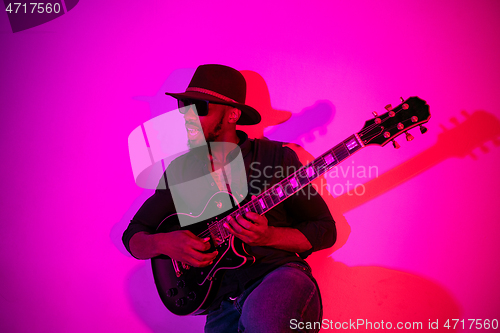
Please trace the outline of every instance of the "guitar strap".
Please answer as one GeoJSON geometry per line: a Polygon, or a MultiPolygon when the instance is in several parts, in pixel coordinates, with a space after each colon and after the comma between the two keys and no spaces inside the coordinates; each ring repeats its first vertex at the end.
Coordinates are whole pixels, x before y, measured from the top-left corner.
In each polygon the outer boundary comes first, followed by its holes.
{"type": "Polygon", "coordinates": [[[261,139],[256,139],[252,141],[253,151],[252,161],[250,165],[246,167],[248,186],[249,184],[249,195],[259,195],[264,190],[275,184],[282,179],[279,175],[283,175],[283,169],[282,165],[283,161],[283,143],[281,142],[261,139]]]}

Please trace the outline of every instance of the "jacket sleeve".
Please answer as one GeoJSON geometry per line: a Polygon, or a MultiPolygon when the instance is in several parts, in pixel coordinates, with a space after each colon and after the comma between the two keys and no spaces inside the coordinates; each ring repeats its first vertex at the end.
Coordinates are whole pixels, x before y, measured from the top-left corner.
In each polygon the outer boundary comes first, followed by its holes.
{"type": "MultiPolygon", "coordinates": [[[[311,184],[308,185],[285,201],[285,207],[288,216],[290,216],[296,221],[292,227],[297,229],[304,234],[312,246],[310,250],[300,253],[299,256],[304,259],[313,252],[331,247],[335,243],[337,236],[335,222],[324,200],[311,184]]],[[[293,169],[298,170],[302,165],[299,160],[297,155],[291,148],[284,147],[283,166],[293,166],[293,169]]]]}
{"type": "Polygon", "coordinates": [[[135,215],[124,232],[122,238],[123,243],[127,250],[131,253],[129,245],[130,240],[134,234],[143,231],[150,233],[154,233],[159,225],[166,217],[175,212],[175,208],[171,193],[167,185],[167,189],[157,189],[153,195],[147,199],[135,215]]]}

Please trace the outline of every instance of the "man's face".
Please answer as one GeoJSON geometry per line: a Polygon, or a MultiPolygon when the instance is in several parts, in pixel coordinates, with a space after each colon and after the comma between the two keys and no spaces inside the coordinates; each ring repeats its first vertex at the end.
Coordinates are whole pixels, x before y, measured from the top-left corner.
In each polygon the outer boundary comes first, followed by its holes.
{"type": "Polygon", "coordinates": [[[205,116],[198,116],[194,111],[192,107],[189,107],[189,109],[184,115],[188,139],[188,143],[191,148],[202,145],[206,142],[213,142],[218,141],[221,135],[226,128],[225,121],[226,112],[230,107],[223,105],[210,103],[208,114],[205,116]]]}

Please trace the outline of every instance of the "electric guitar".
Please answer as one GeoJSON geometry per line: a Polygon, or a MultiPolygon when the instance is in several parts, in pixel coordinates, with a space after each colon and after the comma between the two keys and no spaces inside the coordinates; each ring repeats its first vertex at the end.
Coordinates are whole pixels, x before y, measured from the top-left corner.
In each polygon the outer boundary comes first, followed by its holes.
{"type": "MultiPolygon", "coordinates": [[[[361,130],[355,133],[326,152],[245,204],[218,215],[221,203],[228,200],[219,197],[227,198],[228,192],[218,192],[211,197],[201,214],[194,218],[204,221],[180,229],[189,230],[201,238],[210,237],[211,251],[217,250],[218,254],[211,265],[204,267],[193,267],[163,255],[151,259],[155,283],[161,299],[168,310],[177,315],[202,314],[214,302],[224,270],[235,269],[255,263],[255,258],[247,251],[246,244],[228,232],[223,226],[229,216],[236,217],[251,211],[262,215],[359,150],[369,145],[386,146],[390,141],[396,149],[400,146],[394,139],[405,132],[407,141],[413,140],[413,136],[407,131],[419,125],[422,135],[428,130],[422,125],[430,119],[429,107],[424,100],[417,97],[411,97],[406,100],[401,99],[402,103],[396,107],[386,106],[387,113],[380,115],[373,111],[374,118],[367,120],[361,130]]],[[[171,225],[168,220],[177,218],[175,214],[166,218],[159,226],[157,232],[167,232],[174,231],[163,226],[171,225]]]]}

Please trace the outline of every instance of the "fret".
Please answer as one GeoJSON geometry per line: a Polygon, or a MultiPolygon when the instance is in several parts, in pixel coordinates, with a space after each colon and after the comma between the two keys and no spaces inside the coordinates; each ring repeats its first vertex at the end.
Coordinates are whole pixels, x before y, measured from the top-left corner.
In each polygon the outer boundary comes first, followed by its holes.
{"type": "Polygon", "coordinates": [[[251,201],[250,203],[246,205],[243,209],[242,215],[243,213],[243,215],[249,212],[255,212],[255,209],[251,201]]]}
{"type": "Polygon", "coordinates": [[[253,205],[255,209],[255,212],[259,214],[259,215],[263,215],[261,214],[266,210],[264,209],[263,209],[260,202],[257,202],[254,204],[253,205]]]}
{"type": "Polygon", "coordinates": [[[208,229],[210,233],[210,235],[212,239],[215,243],[219,244],[221,243],[223,239],[221,233],[221,227],[219,223],[217,222],[212,224],[211,224],[208,229]]]}
{"type": "Polygon", "coordinates": [[[223,223],[228,223],[229,217],[233,217],[236,220],[237,217],[241,215],[242,215],[242,209],[241,209],[231,213],[231,214],[222,219],[218,222],[220,224],[221,228],[222,241],[219,243],[223,243],[224,240],[228,238],[232,235],[223,225],[225,224],[223,223]]]}
{"type": "Polygon", "coordinates": [[[300,168],[295,174],[297,177],[301,186],[302,187],[308,184],[310,181],[309,177],[307,176],[307,172],[303,169],[305,168],[300,168]]]}
{"type": "Polygon", "coordinates": [[[210,233],[211,238],[215,240],[217,238],[217,234],[216,236],[215,231],[213,227],[211,226],[209,226],[208,229],[210,233]]]}
{"type": "Polygon", "coordinates": [[[274,188],[274,189],[276,192],[280,200],[283,200],[285,196],[285,192],[284,194],[283,189],[280,184],[279,182],[274,188]]]}
{"type": "Polygon", "coordinates": [[[251,202],[248,203],[240,209],[232,213],[234,214],[238,214],[244,216],[246,213],[251,212],[255,212],[251,204],[251,202]]]}
{"type": "MultiPolygon", "coordinates": [[[[276,191],[276,186],[274,186],[269,192],[269,196],[271,197],[273,204],[273,206],[279,204],[280,202],[280,198],[277,192],[276,191]]],[[[279,189],[279,186],[278,187],[279,189]]]]}
{"type": "Polygon", "coordinates": [[[266,193],[265,192],[262,196],[265,202],[267,210],[272,207],[274,206],[274,204],[270,196],[266,193]]]}
{"type": "Polygon", "coordinates": [[[256,200],[252,200],[251,203],[251,207],[253,210],[253,212],[258,213],[258,210],[259,204],[256,200]]]}
{"type": "Polygon", "coordinates": [[[220,227],[222,239],[226,239],[229,235],[229,233],[225,227],[222,225],[226,222],[227,218],[225,218],[220,221],[220,223],[221,227],[220,227]]]}
{"type": "Polygon", "coordinates": [[[345,145],[349,152],[351,154],[358,150],[362,147],[354,135],[344,141],[345,145]]]}
{"type": "Polygon", "coordinates": [[[216,240],[221,241],[223,239],[222,232],[223,229],[226,229],[219,223],[215,223],[216,227],[217,225],[217,229],[218,239],[216,240]]]}
{"type": "Polygon", "coordinates": [[[338,161],[340,162],[349,157],[349,152],[342,142],[341,144],[334,147],[333,152],[338,161]]]}
{"type": "Polygon", "coordinates": [[[257,200],[261,209],[264,211],[266,210],[267,206],[263,198],[258,198],[257,200]]]}
{"type": "Polygon", "coordinates": [[[325,163],[328,167],[335,163],[336,162],[334,157],[331,153],[327,153],[324,157],[323,155],[323,161],[324,159],[325,163]]]}
{"type": "Polygon", "coordinates": [[[331,154],[327,154],[326,156],[320,156],[314,163],[314,165],[318,171],[319,174],[322,174],[327,171],[330,167],[330,165],[334,160],[331,154]]]}
{"type": "Polygon", "coordinates": [[[289,181],[289,179],[287,179],[282,182],[283,184],[283,188],[285,193],[287,197],[293,194],[294,192],[294,190],[292,186],[289,181]]]}
{"type": "Polygon", "coordinates": [[[310,183],[310,182],[347,158],[353,153],[364,147],[358,140],[354,134],[310,163],[278,183],[271,188],[264,192],[255,199],[249,202],[239,210],[233,213],[244,215],[249,212],[254,212],[261,215],[280,203],[310,183]]]}
{"type": "Polygon", "coordinates": [[[309,180],[313,180],[317,175],[317,173],[315,169],[314,164],[310,164],[312,165],[306,166],[305,171],[307,176],[309,180]]]}
{"type": "Polygon", "coordinates": [[[321,156],[313,162],[314,166],[318,173],[318,175],[319,175],[325,172],[326,170],[327,165],[324,160],[322,156],[321,156]]]}

